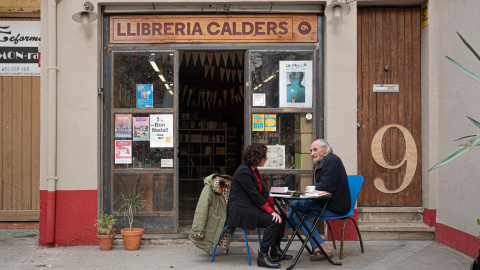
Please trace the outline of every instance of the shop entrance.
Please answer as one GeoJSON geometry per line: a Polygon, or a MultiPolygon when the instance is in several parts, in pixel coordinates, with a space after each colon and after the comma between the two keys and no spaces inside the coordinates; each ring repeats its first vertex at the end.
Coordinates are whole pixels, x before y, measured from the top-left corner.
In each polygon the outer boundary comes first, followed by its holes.
{"type": "Polygon", "coordinates": [[[179,231],[188,232],[192,222],[199,197],[204,186],[203,179],[213,173],[232,175],[241,162],[245,118],[244,107],[244,51],[179,51],[179,67],[178,130],[179,145],[178,150],[179,178],[179,231]]]}

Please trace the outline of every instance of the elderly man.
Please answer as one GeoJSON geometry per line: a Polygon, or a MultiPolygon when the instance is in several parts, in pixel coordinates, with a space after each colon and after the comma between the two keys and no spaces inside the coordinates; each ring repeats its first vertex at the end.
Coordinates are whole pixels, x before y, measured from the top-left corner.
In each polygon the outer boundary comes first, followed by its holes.
{"type": "MultiPolygon", "coordinates": [[[[315,164],[313,170],[313,180],[316,190],[331,192],[332,196],[323,215],[334,216],[344,215],[349,212],[351,204],[351,199],[347,176],[345,168],[340,158],[334,154],[331,146],[323,139],[315,140],[311,145],[311,154],[315,164]]],[[[293,207],[302,215],[310,208],[323,209],[325,201],[321,200],[314,201],[312,200],[300,200],[293,202],[293,207]]],[[[313,227],[313,233],[315,237],[329,257],[333,257],[332,251],[326,246],[317,230],[313,227]]],[[[318,247],[311,237],[309,240],[315,253],[309,258],[314,261],[325,259],[319,250],[315,252],[318,247]]],[[[312,230],[312,224],[309,220],[315,217],[316,212],[312,212],[305,219],[305,224],[312,230]]],[[[298,217],[290,210],[288,217],[296,226],[299,222],[298,217]]],[[[306,235],[308,234],[305,228],[301,226],[302,231],[306,235]]]]}

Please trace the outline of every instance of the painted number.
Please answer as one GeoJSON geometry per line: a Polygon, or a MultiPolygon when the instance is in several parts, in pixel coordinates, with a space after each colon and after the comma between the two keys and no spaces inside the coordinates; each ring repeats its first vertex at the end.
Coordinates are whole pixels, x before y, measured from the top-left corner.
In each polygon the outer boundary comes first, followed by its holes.
{"type": "Polygon", "coordinates": [[[380,178],[375,178],[374,183],[375,187],[380,191],[384,193],[398,193],[402,191],[409,186],[414,176],[416,170],[417,164],[417,150],[415,142],[413,137],[409,131],[404,127],[400,125],[395,124],[391,124],[383,127],[379,130],[377,132],[373,138],[371,146],[372,155],[377,164],[378,164],[384,168],[391,169],[397,169],[407,162],[405,176],[402,183],[398,189],[393,190],[389,190],[385,188],[384,180],[380,178]],[[405,154],[403,160],[399,164],[395,165],[390,165],[386,162],[383,154],[382,145],[383,138],[386,132],[390,128],[398,128],[402,133],[405,139],[406,146],[405,154]]]}

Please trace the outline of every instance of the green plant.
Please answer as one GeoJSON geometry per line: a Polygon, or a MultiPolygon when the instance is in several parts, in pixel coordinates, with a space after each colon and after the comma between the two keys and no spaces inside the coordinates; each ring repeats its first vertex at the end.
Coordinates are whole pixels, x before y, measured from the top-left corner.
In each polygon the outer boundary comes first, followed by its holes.
{"type": "MultiPolygon", "coordinates": [[[[455,140],[456,141],[468,138],[472,138],[463,144],[456,150],[451,153],[445,157],[427,171],[429,172],[451,161],[464,154],[470,150],[475,146],[480,145],[480,133],[475,135],[470,135],[464,136],[455,140]]],[[[479,82],[480,82],[480,76],[457,62],[450,57],[446,56],[447,60],[449,61],[456,67],[461,71],[479,82]]],[[[457,34],[465,45],[466,45],[476,58],[480,61],[480,56],[469,44],[462,36],[458,31],[457,34]]],[[[468,116],[466,117],[476,126],[480,129],[480,122],[477,121],[468,116]]]]}
{"type": "Polygon", "coordinates": [[[113,215],[106,214],[103,210],[99,209],[100,215],[95,224],[93,225],[97,227],[97,234],[100,235],[110,235],[110,234],[114,233],[115,228],[114,227],[116,220],[113,215]]]}
{"type": "Polygon", "coordinates": [[[134,215],[139,215],[139,214],[143,215],[145,208],[145,201],[140,199],[141,196],[143,192],[136,193],[136,189],[131,196],[125,192],[121,192],[122,199],[125,203],[119,207],[118,210],[121,214],[123,212],[124,219],[128,217],[129,226],[131,232],[134,219],[134,215]]]}

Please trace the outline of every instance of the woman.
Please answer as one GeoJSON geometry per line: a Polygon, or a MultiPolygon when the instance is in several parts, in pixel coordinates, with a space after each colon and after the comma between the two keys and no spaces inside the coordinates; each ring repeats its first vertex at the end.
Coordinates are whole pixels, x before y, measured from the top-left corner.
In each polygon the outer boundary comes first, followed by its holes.
{"type": "MultiPolygon", "coordinates": [[[[280,245],[281,240],[285,226],[285,223],[274,208],[274,202],[262,181],[257,167],[264,166],[266,159],[267,147],[262,144],[253,144],[248,146],[244,153],[244,163],[240,165],[233,176],[227,208],[227,217],[226,224],[245,229],[253,230],[257,227],[265,228],[260,250],[258,254],[257,263],[258,267],[277,268],[282,266],[277,262],[281,256],[282,252],[280,245]],[[271,259],[268,255],[269,250],[271,259]]],[[[283,259],[289,260],[293,257],[289,255],[284,255],[283,259]]]]}

